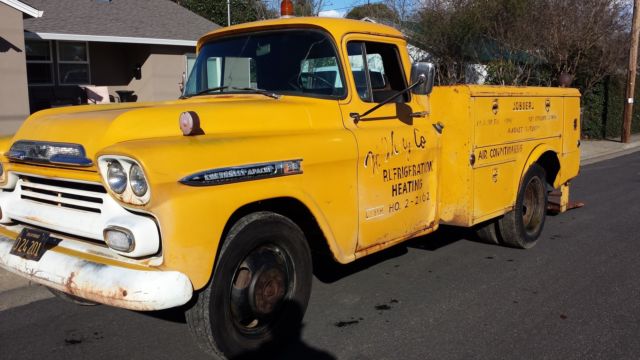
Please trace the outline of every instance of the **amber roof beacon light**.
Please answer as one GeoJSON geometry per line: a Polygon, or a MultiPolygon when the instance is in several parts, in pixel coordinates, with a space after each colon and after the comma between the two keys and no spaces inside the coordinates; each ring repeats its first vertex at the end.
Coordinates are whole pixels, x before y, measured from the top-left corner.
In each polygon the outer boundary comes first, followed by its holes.
{"type": "Polygon", "coordinates": [[[290,17],[294,16],[293,4],[291,0],[283,0],[281,3],[281,17],[290,17]]]}

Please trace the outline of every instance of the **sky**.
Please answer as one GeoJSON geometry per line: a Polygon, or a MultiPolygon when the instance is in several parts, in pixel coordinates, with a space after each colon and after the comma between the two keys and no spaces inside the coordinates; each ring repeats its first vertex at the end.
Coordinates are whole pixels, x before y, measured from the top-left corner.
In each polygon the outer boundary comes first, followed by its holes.
{"type": "MultiPolygon", "coordinates": [[[[360,5],[367,3],[367,0],[324,0],[323,8],[319,15],[321,16],[338,17],[343,17],[349,10],[355,6],[360,5]]],[[[379,2],[379,0],[370,0],[371,3],[379,2]]]]}

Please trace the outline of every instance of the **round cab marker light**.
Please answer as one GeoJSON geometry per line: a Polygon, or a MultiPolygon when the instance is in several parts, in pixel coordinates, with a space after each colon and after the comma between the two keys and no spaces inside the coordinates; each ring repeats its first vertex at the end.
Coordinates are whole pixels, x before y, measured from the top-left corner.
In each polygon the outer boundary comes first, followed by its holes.
{"type": "Polygon", "coordinates": [[[197,114],[193,111],[187,111],[189,112],[184,112],[180,114],[179,119],[179,126],[184,136],[204,135],[204,131],[200,128],[200,120],[197,114]]]}

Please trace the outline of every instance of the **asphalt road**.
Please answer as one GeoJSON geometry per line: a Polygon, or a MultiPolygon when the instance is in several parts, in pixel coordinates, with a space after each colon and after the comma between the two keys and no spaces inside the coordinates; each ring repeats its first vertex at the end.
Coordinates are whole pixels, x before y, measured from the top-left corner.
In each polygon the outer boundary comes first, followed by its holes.
{"type": "MultiPolygon", "coordinates": [[[[350,266],[316,277],[311,300],[299,339],[284,346],[278,358],[291,359],[640,359],[640,160],[640,153],[584,167],[574,184],[572,198],[585,201],[586,207],[548,219],[541,240],[533,250],[523,251],[473,242],[469,233],[449,229],[410,242],[350,266]]],[[[205,359],[194,344],[180,311],[168,311],[150,314],[132,312],[108,307],[77,307],[55,298],[0,312],[0,359],[120,359],[205,359]]]]}

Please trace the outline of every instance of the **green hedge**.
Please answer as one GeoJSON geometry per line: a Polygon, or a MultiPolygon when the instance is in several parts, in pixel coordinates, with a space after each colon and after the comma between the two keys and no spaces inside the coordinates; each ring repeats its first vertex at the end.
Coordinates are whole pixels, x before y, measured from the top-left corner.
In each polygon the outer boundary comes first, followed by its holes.
{"type": "MultiPolygon", "coordinates": [[[[622,121],[625,101],[625,84],[626,78],[621,76],[612,77],[607,78],[603,81],[595,86],[591,92],[583,95],[582,101],[583,113],[582,128],[583,136],[589,138],[616,138],[621,136],[622,121]]],[[[635,97],[634,114],[632,122],[632,133],[640,133],[640,77],[638,77],[637,86],[635,97]]]]}

